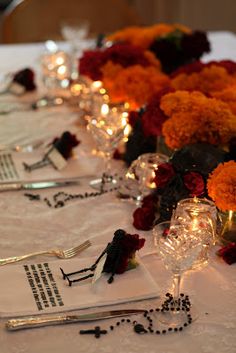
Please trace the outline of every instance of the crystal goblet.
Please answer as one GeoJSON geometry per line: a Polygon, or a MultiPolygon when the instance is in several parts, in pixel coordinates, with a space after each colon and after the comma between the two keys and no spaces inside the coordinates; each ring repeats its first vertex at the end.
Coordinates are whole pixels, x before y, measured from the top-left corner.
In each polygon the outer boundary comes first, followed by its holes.
{"type": "Polygon", "coordinates": [[[160,232],[158,240],[158,246],[160,254],[166,268],[172,272],[173,276],[173,296],[168,311],[164,309],[160,316],[160,322],[165,325],[172,328],[178,327],[185,323],[188,314],[185,307],[181,306],[180,286],[181,282],[182,274],[186,271],[190,269],[202,250],[203,246],[203,242],[198,230],[192,230],[188,225],[179,223],[172,220],[170,227],[168,232],[160,232]]]}
{"type": "Polygon", "coordinates": [[[118,180],[112,175],[111,170],[111,159],[113,154],[119,143],[124,137],[125,131],[127,124],[127,112],[124,111],[124,107],[107,105],[107,109],[103,108],[102,115],[91,119],[88,123],[87,128],[91,133],[94,139],[98,149],[103,154],[105,162],[105,170],[101,178],[99,178],[90,182],[90,185],[95,188],[105,190],[118,185],[118,180]]]}

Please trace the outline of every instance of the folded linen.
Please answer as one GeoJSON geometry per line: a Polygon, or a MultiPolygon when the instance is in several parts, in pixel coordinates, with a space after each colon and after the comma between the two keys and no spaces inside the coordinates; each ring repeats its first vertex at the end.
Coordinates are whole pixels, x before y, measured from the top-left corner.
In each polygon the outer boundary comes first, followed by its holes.
{"type": "Polygon", "coordinates": [[[91,279],[80,282],[69,287],[67,281],[64,281],[59,268],[62,267],[67,272],[75,271],[82,268],[90,266],[96,259],[90,258],[82,259],[56,260],[56,261],[16,265],[10,265],[0,268],[0,281],[2,284],[0,294],[0,317],[9,317],[29,315],[34,315],[68,311],[72,310],[111,305],[157,297],[159,294],[159,288],[141,261],[137,268],[126,272],[121,275],[117,275],[115,281],[111,284],[107,284],[107,275],[103,274],[93,285],[91,279]]]}

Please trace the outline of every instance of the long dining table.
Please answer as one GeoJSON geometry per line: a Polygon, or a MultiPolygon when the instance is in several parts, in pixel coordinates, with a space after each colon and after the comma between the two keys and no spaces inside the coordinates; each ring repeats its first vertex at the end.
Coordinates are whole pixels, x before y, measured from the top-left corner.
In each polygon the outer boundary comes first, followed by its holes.
{"type": "MultiPolygon", "coordinates": [[[[45,255],[18,263],[0,266],[0,309],[0,353],[32,353],[119,352],[136,353],[147,352],[178,353],[182,352],[203,353],[236,353],[235,333],[236,329],[236,269],[234,264],[230,266],[217,256],[218,244],[211,249],[209,265],[200,270],[187,271],[183,277],[181,291],[189,295],[196,309],[196,320],[183,331],[164,334],[137,334],[129,323],[116,326],[117,318],[95,322],[42,327],[16,331],[6,330],[6,321],[10,318],[20,316],[18,312],[24,313],[24,307],[20,307],[22,291],[20,287],[23,282],[17,280],[17,274],[21,267],[34,264],[51,262],[56,265],[68,261],[79,261],[86,266],[96,259],[111,240],[116,229],[122,229],[131,234],[137,233],[146,240],[145,245],[138,253],[141,269],[129,271],[124,274],[115,276],[114,284],[107,284],[105,280],[102,285],[113,289],[108,289],[103,296],[103,288],[98,288],[90,302],[82,285],[71,286],[71,300],[78,298],[78,307],[69,305],[66,312],[76,314],[107,310],[130,309],[141,309],[148,310],[160,305],[160,298],[167,292],[171,291],[172,280],[170,272],[166,270],[153,244],[152,231],[137,231],[132,224],[132,214],[137,206],[132,202],[120,200],[115,191],[92,197],[70,199],[63,207],[49,207],[44,198],[51,200],[56,193],[62,192],[74,195],[93,192],[88,181],[101,175],[104,165],[103,159],[94,152],[95,144],[78,112],[65,105],[34,110],[24,108],[43,95],[40,68],[40,59],[45,49],[44,43],[0,45],[0,75],[30,67],[35,71],[38,89],[19,98],[8,94],[0,95],[0,105],[7,103],[15,108],[7,114],[0,114],[0,144],[12,147],[7,152],[14,161],[18,174],[25,180],[79,177],[79,184],[62,188],[31,191],[41,199],[35,200],[25,196],[26,190],[0,192],[0,259],[16,255],[20,255],[42,250],[57,248],[65,249],[89,239],[92,245],[71,260],[59,260],[45,255]],[[56,171],[49,166],[29,174],[22,168],[22,161],[34,162],[41,158],[45,149],[45,144],[67,130],[75,133],[80,143],[74,150],[74,155],[62,172],[56,171]],[[97,326],[106,329],[115,325],[115,329],[97,339],[91,334],[80,335],[80,330],[93,328],[97,326]],[[27,150],[15,151],[13,146],[31,146],[37,140],[44,141],[42,145],[30,152],[27,150]],[[9,306],[8,297],[12,298],[12,306],[9,306]],[[4,311],[5,301],[8,307],[4,311]]],[[[203,57],[204,61],[236,58],[236,36],[229,32],[210,32],[211,53],[203,57]]],[[[123,174],[126,168],[122,161],[112,160],[112,169],[118,174],[123,174]]],[[[130,317],[131,321],[140,319],[138,315],[130,317]]],[[[68,48],[65,43],[59,43],[63,49],[68,48]]],[[[6,154],[6,150],[2,149],[0,155],[6,154]]],[[[71,262],[68,267],[76,270],[71,262]]],[[[58,265],[58,282],[60,276],[58,265]]]]}

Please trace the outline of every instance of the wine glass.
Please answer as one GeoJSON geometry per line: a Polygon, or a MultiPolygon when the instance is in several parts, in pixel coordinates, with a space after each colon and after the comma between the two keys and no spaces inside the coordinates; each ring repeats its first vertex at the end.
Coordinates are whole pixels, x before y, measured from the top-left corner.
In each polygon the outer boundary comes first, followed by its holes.
{"type": "Polygon", "coordinates": [[[61,23],[61,33],[63,37],[70,45],[71,49],[72,71],[72,79],[76,79],[78,76],[78,59],[86,45],[86,40],[88,36],[90,25],[89,21],[85,19],[80,19],[76,18],[78,19],[68,19],[61,23]]]}
{"type": "Polygon", "coordinates": [[[180,287],[182,275],[185,271],[189,270],[198,257],[202,250],[204,245],[202,237],[199,234],[199,229],[192,229],[190,224],[187,222],[182,223],[175,219],[171,221],[170,227],[168,232],[162,232],[159,234],[158,243],[159,252],[165,266],[173,275],[173,296],[169,299],[168,308],[166,302],[163,307],[164,308],[160,315],[160,322],[170,328],[174,328],[183,325],[186,320],[188,313],[186,307],[181,305],[180,287]]]}
{"type": "Polygon", "coordinates": [[[134,161],[132,163],[126,173],[124,182],[119,190],[119,197],[125,199],[129,197],[136,202],[137,205],[141,204],[144,197],[149,194],[152,190],[156,188],[156,185],[154,181],[155,173],[159,165],[163,163],[168,162],[169,157],[163,154],[159,153],[146,153],[141,155],[134,161]]]}
{"type": "Polygon", "coordinates": [[[114,105],[102,104],[100,115],[89,120],[87,127],[94,139],[98,149],[103,154],[105,162],[105,171],[102,176],[103,177],[91,181],[90,184],[94,188],[102,190],[109,190],[113,186],[118,186],[118,180],[112,175],[111,170],[111,160],[113,153],[121,140],[124,138],[125,131],[127,124],[127,118],[128,114],[125,110],[125,106],[121,105],[114,105]]]}

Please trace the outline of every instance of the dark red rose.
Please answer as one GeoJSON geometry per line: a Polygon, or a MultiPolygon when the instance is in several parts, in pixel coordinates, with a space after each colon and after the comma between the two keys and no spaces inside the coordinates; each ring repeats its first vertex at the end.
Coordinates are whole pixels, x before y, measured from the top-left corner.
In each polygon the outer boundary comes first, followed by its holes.
{"type": "Polygon", "coordinates": [[[82,57],[79,62],[79,70],[80,74],[90,77],[93,80],[101,80],[102,76],[101,67],[105,65],[109,61],[111,61],[124,67],[128,67],[134,65],[149,66],[150,63],[145,56],[143,50],[140,48],[127,43],[116,43],[110,47],[102,50],[95,50],[85,51],[82,57]]]}
{"type": "Polygon", "coordinates": [[[200,196],[203,194],[204,194],[205,185],[203,177],[199,173],[195,172],[189,172],[185,174],[183,178],[185,187],[190,191],[190,196],[200,196]]]}
{"type": "Polygon", "coordinates": [[[217,253],[220,257],[222,257],[225,262],[230,265],[236,262],[236,243],[231,243],[226,246],[220,249],[217,253]]]}
{"type": "Polygon", "coordinates": [[[66,159],[70,158],[72,153],[72,149],[77,146],[80,142],[81,141],[78,141],[75,135],[70,133],[70,132],[67,131],[63,133],[61,137],[54,140],[53,144],[56,149],[60,152],[62,156],[66,159]]]}
{"type": "Polygon", "coordinates": [[[144,52],[141,48],[131,44],[127,43],[116,43],[104,51],[105,62],[110,61],[114,63],[119,64],[123,67],[127,67],[135,65],[148,66],[150,65],[150,63],[146,57],[145,58],[144,52]]]}
{"type": "Polygon", "coordinates": [[[137,234],[130,234],[126,233],[126,236],[122,239],[121,243],[123,252],[128,256],[130,257],[135,251],[139,250],[144,246],[145,240],[144,238],[139,238],[139,235],[137,234]]]}
{"type": "Polygon", "coordinates": [[[34,73],[31,69],[27,68],[26,68],[22,70],[21,70],[15,74],[13,78],[13,82],[15,82],[24,87],[26,91],[31,91],[35,90],[36,86],[34,80],[34,73]]]}
{"type": "Polygon", "coordinates": [[[148,230],[152,229],[155,218],[155,211],[153,208],[141,207],[135,210],[133,214],[133,225],[136,229],[143,230],[148,230]]]}
{"type": "Polygon", "coordinates": [[[89,51],[85,51],[82,57],[80,58],[79,63],[79,71],[81,75],[83,75],[87,76],[93,80],[101,80],[102,78],[102,73],[100,69],[104,63],[104,52],[100,50],[91,50],[89,51]]]}
{"type": "Polygon", "coordinates": [[[155,171],[155,175],[154,182],[155,182],[158,189],[161,188],[165,187],[167,184],[173,177],[176,174],[174,169],[172,165],[169,163],[164,163],[159,165],[157,170],[155,171]]]}
{"type": "Polygon", "coordinates": [[[171,73],[170,77],[173,78],[179,75],[180,74],[184,73],[188,75],[192,74],[193,73],[197,73],[201,71],[205,66],[206,64],[203,63],[199,61],[195,61],[189,64],[184,65],[180,67],[172,73],[171,73]]]}
{"type": "Polygon", "coordinates": [[[142,207],[149,208],[153,208],[153,209],[157,208],[157,205],[158,197],[154,195],[150,194],[150,195],[145,196],[142,201],[142,207]]]}
{"type": "Polygon", "coordinates": [[[114,234],[113,240],[108,249],[106,261],[104,265],[103,271],[109,273],[116,273],[120,274],[126,271],[130,260],[137,250],[140,250],[144,246],[145,240],[144,238],[139,238],[139,234],[127,234],[123,229],[118,229],[114,234]]]}

